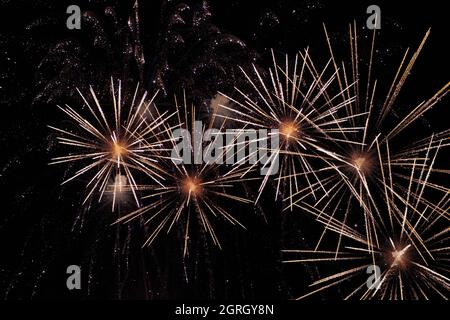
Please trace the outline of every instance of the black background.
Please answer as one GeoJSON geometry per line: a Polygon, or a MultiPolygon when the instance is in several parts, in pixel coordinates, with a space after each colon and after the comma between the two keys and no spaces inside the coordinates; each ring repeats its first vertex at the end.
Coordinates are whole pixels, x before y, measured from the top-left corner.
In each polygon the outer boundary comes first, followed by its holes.
{"type": "MultiPolygon", "coordinates": [[[[101,97],[111,75],[131,85],[139,81],[151,92],[158,88],[163,89],[159,99],[163,104],[184,87],[198,106],[206,105],[218,89],[229,92],[238,81],[236,66],[255,62],[266,67],[270,62],[269,50],[292,54],[308,45],[316,57],[327,50],[321,24],[325,22],[338,51],[347,53],[346,39],[348,24],[355,20],[362,29],[367,18],[366,9],[373,2],[333,1],[209,1],[209,10],[204,9],[202,1],[186,1],[188,8],[180,12],[186,24],[170,24],[182,1],[140,1],[141,41],[146,62],[142,69],[126,52],[126,35],[118,35],[132,13],[133,1],[21,1],[0,1],[0,19],[0,181],[1,195],[0,218],[0,299],[97,299],[266,299],[285,300],[303,293],[316,269],[304,266],[282,267],[280,249],[298,247],[306,243],[314,230],[307,218],[297,214],[281,214],[281,203],[274,203],[274,192],[269,187],[259,208],[237,208],[248,230],[222,227],[223,250],[219,251],[204,240],[202,235],[195,239],[188,259],[182,259],[182,241],[177,234],[161,237],[151,249],[141,249],[143,230],[109,227],[114,219],[107,204],[93,206],[87,214],[80,206],[83,181],[60,187],[66,173],[64,168],[46,165],[56,150],[55,139],[46,125],[61,123],[64,118],[55,106],[60,103],[79,103],[74,88],[85,90],[91,84],[97,86],[101,97]],[[69,31],[65,26],[67,4],[76,4],[103,23],[104,34],[88,24],[79,31],[69,31]],[[81,291],[68,291],[65,285],[66,269],[69,264],[81,265],[83,282],[81,291]],[[108,24],[104,14],[106,6],[114,8],[117,14],[118,28],[108,24]],[[211,13],[201,24],[194,22],[207,11],[211,13]],[[180,35],[184,42],[178,42],[173,35],[180,35]],[[213,41],[224,41],[216,49],[213,41]],[[121,250],[126,242],[130,245],[127,250],[121,250]]],[[[391,80],[405,48],[415,49],[430,26],[431,35],[409,79],[399,102],[400,109],[415,105],[432,94],[449,79],[448,17],[444,1],[428,2],[392,1],[375,3],[381,7],[382,17],[381,35],[377,40],[378,56],[376,60],[379,79],[391,80]]],[[[447,127],[448,104],[446,100],[422,118],[426,133],[447,127]]],[[[339,291],[331,291],[317,297],[323,299],[340,297],[339,291]]]]}

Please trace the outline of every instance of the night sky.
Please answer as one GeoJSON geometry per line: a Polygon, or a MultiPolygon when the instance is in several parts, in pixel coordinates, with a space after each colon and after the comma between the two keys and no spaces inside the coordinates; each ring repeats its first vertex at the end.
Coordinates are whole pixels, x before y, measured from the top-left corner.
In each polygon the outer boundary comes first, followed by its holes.
{"type": "MultiPolygon", "coordinates": [[[[309,291],[308,285],[326,271],[312,264],[283,264],[283,249],[294,249],[313,246],[322,230],[311,216],[298,211],[282,211],[283,203],[275,198],[276,183],[270,182],[256,206],[221,202],[246,226],[246,230],[221,223],[216,226],[222,243],[222,250],[215,248],[201,228],[193,227],[189,255],[183,258],[184,240],[182,227],[161,236],[149,247],[141,248],[149,230],[138,223],[111,226],[117,217],[107,200],[81,205],[88,178],[83,177],[61,186],[74,170],[70,165],[49,166],[50,159],[64,153],[49,125],[66,128],[71,123],[56,105],[82,106],[83,102],[75,89],[88,93],[90,85],[94,86],[100,100],[110,99],[109,85],[110,77],[121,80],[130,93],[137,83],[151,94],[159,90],[155,103],[163,110],[171,110],[174,95],[185,92],[201,117],[208,117],[211,101],[219,91],[236,98],[236,88],[246,88],[246,81],[238,67],[248,68],[252,63],[263,70],[271,67],[271,48],[277,56],[293,55],[307,47],[319,65],[327,62],[329,53],[322,24],[325,23],[336,53],[349,60],[348,25],[354,21],[360,30],[361,68],[367,68],[372,33],[366,27],[366,9],[373,1],[278,0],[266,1],[231,0],[227,1],[139,1],[137,10],[134,1],[48,1],[0,0],[0,141],[1,145],[0,170],[1,199],[0,224],[0,299],[236,299],[260,299],[283,300],[295,298],[309,291]],[[66,267],[79,264],[82,271],[82,289],[69,291],[66,286],[66,267]],[[66,9],[69,4],[79,4],[83,15],[80,30],[68,30],[66,9]]],[[[429,27],[431,33],[392,111],[393,121],[398,121],[414,107],[444,86],[449,80],[448,18],[442,1],[420,3],[408,1],[377,2],[382,12],[381,28],[378,32],[373,67],[381,93],[387,91],[406,48],[414,52],[429,27]]],[[[391,145],[394,149],[448,128],[448,96],[420,118],[391,145]]],[[[318,293],[311,299],[341,299],[353,284],[346,282],[336,288],[318,293]]],[[[257,194],[259,182],[240,184],[235,191],[251,198],[257,194]]],[[[435,165],[448,173],[450,156],[447,149],[443,149],[435,165]]],[[[440,173],[432,182],[448,188],[448,175],[440,173]]],[[[120,207],[123,212],[134,210],[134,201],[124,201],[120,207]]],[[[448,264],[442,266],[442,273],[449,275],[448,264]]],[[[448,202],[444,208],[448,225],[448,202]]],[[[327,239],[331,247],[336,240],[327,239]]]]}

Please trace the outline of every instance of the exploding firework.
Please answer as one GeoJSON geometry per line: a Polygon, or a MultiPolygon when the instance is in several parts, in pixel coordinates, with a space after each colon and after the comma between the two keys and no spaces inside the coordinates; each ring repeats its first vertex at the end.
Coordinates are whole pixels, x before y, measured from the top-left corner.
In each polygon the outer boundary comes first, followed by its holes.
{"type": "MultiPolygon", "coordinates": [[[[450,131],[446,130],[413,142],[405,143],[405,137],[398,139],[399,135],[447,94],[450,88],[450,83],[446,84],[430,98],[422,102],[403,117],[395,119],[393,127],[386,119],[396,113],[393,109],[397,98],[429,34],[429,30],[408,62],[408,50],[405,54],[395,74],[394,79],[383,102],[376,98],[377,81],[373,79],[373,61],[376,32],[373,33],[367,71],[367,78],[363,79],[360,73],[358,50],[358,41],[356,23],[349,27],[349,37],[351,51],[350,72],[347,71],[348,67],[343,61],[339,68],[326,29],[325,33],[340,92],[342,95],[341,100],[347,101],[345,111],[353,126],[364,130],[343,133],[345,138],[355,143],[336,143],[319,150],[334,160],[326,160],[330,164],[323,176],[320,184],[316,183],[313,187],[316,193],[306,187],[283,200],[290,207],[306,208],[304,202],[314,196],[314,207],[321,211],[328,213],[330,225],[335,217],[343,223],[359,223],[361,216],[352,216],[352,207],[357,206],[362,208],[366,236],[374,239],[377,235],[376,219],[382,220],[384,215],[379,209],[375,199],[375,194],[382,194],[393,185],[384,184],[388,175],[392,184],[393,177],[400,183],[406,183],[410,177],[404,172],[415,166],[423,169],[417,179],[420,183],[429,184],[428,178],[432,172],[444,171],[437,168],[432,170],[434,159],[428,166],[426,161],[433,152],[450,144],[450,131]],[[318,200],[316,194],[321,190],[327,190],[318,200]],[[390,148],[389,143],[394,143],[398,148],[390,148]],[[364,117],[354,117],[363,113],[364,117]],[[349,97],[355,97],[351,102],[349,97]],[[353,86],[347,85],[354,82],[353,86]]],[[[435,190],[446,193],[448,189],[442,186],[435,186],[435,190]]],[[[329,228],[325,227],[321,239],[329,228]]]]}
{"type": "Polygon", "coordinates": [[[57,138],[59,143],[74,148],[69,155],[53,158],[51,164],[71,163],[82,166],[73,175],[62,183],[62,185],[83,175],[90,175],[87,185],[87,194],[84,199],[83,205],[95,192],[99,193],[99,202],[107,190],[113,194],[112,207],[114,211],[116,201],[116,197],[123,188],[127,188],[132,191],[136,204],[140,204],[136,193],[137,184],[133,171],[143,172],[157,183],[161,184],[162,176],[153,154],[162,147],[156,137],[162,133],[158,130],[162,124],[172,116],[164,112],[158,118],[149,118],[149,108],[157,94],[147,101],[147,91],[138,99],[139,85],[137,86],[128,109],[127,116],[122,115],[126,112],[122,95],[121,81],[118,82],[118,86],[116,90],[113,79],[111,79],[112,108],[104,108],[100,103],[92,87],[90,86],[91,102],[78,90],[87,110],[78,111],[68,105],[58,107],[74,122],[75,126],[72,130],[62,129],[49,126],[59,134],[57,138]]]}
{"type": "Polygon", "coordinates": [[[347,293],[345,298],[402,300],[440,297],[448,300],[450,287],[448,255],[450,254],[449,245],[449,219],[448,211],[450,203],[449,189],[445,189],[445,194],[431,202],[424,197],[428,193],[434,193],[436,186],[423,183],[420,177],[432,173],[432,162],[427,166],[420,166],[415,163],[411,169],[407,188],[393,180],[393,176],[386,175],[381,182],[386,186],[384,194],[380,196],[379,209],[384,215],[384,219],[377,220],[374,225],[378,232],[362,234],[357,230],[310,205],[304,208],[314,215],[332,234],[337,235],[343,247],[341,250],[322,250],[317,247],[312,250],[285,250],[285,254],[299,254],[302,258],[286,260],[285,263],[332,263],[334,267],[340,266],[344,269],[321,278],[310,285],[312,290],[298,299],[302,299],[329,288],[337,286],[345,282],[354,284],[354,288],[347,293]],[[375,276],[372,280],[369,276],[375,272],[375,276]]]}
{"type": "MultiPolygon", "coordinates": [[[[158,165],[164,179],[164,185],[162,186],[154,182],[146,185],[138,185],[138,189],[147,194],[142,198],[149,203],[138,209],[119,218],[115,223],[128,223],[139,218],[147,226],[152,230],[143,246],[150,246],[162,231],[169,233],[176,225],[181,225],[184,235],[184,256],[188,253],[191,226],[195,223],[208,234],[210,238],[216,246],[221,247],[219,240],[213,225],[215,219],[222,219],[232,224],[245,228],[231,212],[226,210],[222,203],[231,201],[240,204],[250,203],[250,200],[233,194],[237,184],[244,180],[240,178],[242,171],[248,169],[237,166],[232,166],[232,170],[223,171],[220,164],[209,162],[195,163],[186,163],[182,159],[189,156],[196,157],[197,152],[194,147],[182,150],[186,154],[182,154],[177,146],[182,135],[177,137],[175,128],[190,132],[190,137],[195,137],[198,133],[202,134],[208,126],[202,125],[200,121],[196,121],[195,107],[187,108],[186,96],[184,96],[184,106],[180,106],[175,98],[177,124],[172,125],[168,123],[161,125],[163,134],[157,137],[158,143],[165,147],[161,150],[172,150],[171,154],[160,150],[156,152],[158,159],[158,165]]],[[[162,115],[156,114],[158,120],[162,115]]],[[[226,153],[226,146],[222,152],[226,153]]]]}
{"type": "MultiPolygon", "coordinates": [[[[328,157],[323,151],[319,151],[323,142],[334,143],[338,142],[353,144],[349,139],[344,139],[346,133],[351,133],[363,129],[352,125],[351,120],[364,114],[354,114],[343,117],[339,116],[341,110],[346,108],[353,102],[354,98],[350,97],[340,100],[343,94],[348,91],[353,84],[349,84],[346,88],[341,88],[341,92],[331,93],[327,90],[336,80],[337,71],[332,73],[330,77],[325,76],[327,70],[331,69],[331,59],[320,72],[311,62],[308,50],[296,55],[294,61],[290,63],[287,54],[284,64],[278,64],[272,50],[273,68],[269,69],[268,74],[260,72],[257,67],[253,65],[252,70],[248,72],[241,68],[242,72],[248,83],[248,89],[236,89],[238,95],[236,99],[225,95],[236,107],[220,105],[217,116],[245,126],[249,128],[262,128],[279,130],[279,143],[277,147],[271,147],[271,158],[280,157],[280,168],[276,178],[276,200],[280,192],[289,194],[289,200],[295,194],[305,189],[302,182],[306,182],[307,188],[314,196],[317,192],[316,185],[320,188],[322,184],[316,173],[327,169],[328,164],[323,162],[324,157],[328,157]]],[[[256,202],[258,200],[270,177],[274,172],[269,169],[262,180],[256,202]]],[[[254,156],[250,153],[248,157],[254,156]]]]}

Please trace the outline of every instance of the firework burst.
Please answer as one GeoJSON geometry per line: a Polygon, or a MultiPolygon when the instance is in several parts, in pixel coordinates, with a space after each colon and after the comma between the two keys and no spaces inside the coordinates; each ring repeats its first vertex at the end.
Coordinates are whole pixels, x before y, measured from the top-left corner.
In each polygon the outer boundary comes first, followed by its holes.
{"type": "MultiPolygon", "coordinates": [[[[177,225],[182,225],[184,236],[184,255],[188,254],[188,245],[190,237],[190,230],[193,223],[197,223],[205,231],[216,246],[221,247],[219,240],[214,227],[214,219],[221,219],[238,226],[245,228],[232,213],[226,210],[221,203],[230,201],[240,204],[251,203],[249,199],[232,194],[236,184],[243,181],[240,177],[244,169],[236,166],[224,173],[220,164],[210,162],[196,163],[186,163],[182,161],[187,154],[182,155],[177,146],[181,137],[176,135],[174,128],[190,131],[190,137],[195,137],[198,133],[203,134],[209,126],[199,125],[194,106],[188,108],[185,95],[184,103],[181,107],[175,97],[177,123],[172,126],[168,123],[163,124],[161,128],[162,134],[157,137],[158,143],[164,146],[163,150],[173,150],[169,153],[161,151],[155,152],[160,170],[163,174],[164,186],[154,183],[137,186],[138,190],[148,194],[142,197],[148,204],[119,218],[115,223],[127,223],[139,218],[147,226],[152,230],[143,246],[150,246],[162,231],[168,233],[177,225]]],[[[195,158],[197,153],[196,148],[190,148],[188,152],[195,158]]],[[[161,118],[159,112],[156,117],[161,118]]],[[[226,146],[222,152],[226,153],[226,146]]]]}
{"type": "Polygon", "coordinates": [[[302,258],[285,260],[284,263],[333,263],[342,266],[341,270],[321,278],[310,285],[311,291],[298,298],[301,299],[345,282],[353,283],[355,287],[346,294],[346,298],[403,300],[439,297],[448,299],[450,287],[448,255],[450,254],[449,239],[449,223],[450,189],[445,189],[444,195],[432,201],[425,199],[426,194],[433,193],[438,186],[429,184],[420,178],[424,175],[428,176],[432,171],[434,156],[426,166],[414,162],[410,172],[406,189],[391,176],[385,175],[380,182],[387,187],[378,200],[380,210],[384,215],[383,219],[377,220],[374,225],[378,232],[365,234],[308,204],[303,208],[314,215],[332,234],[337,235],[343,247],[341,250],[323,250],[317,247],[312,250],[285,250],[285,254],[299,254],[302,258]],[[374,281],[369,282],[370,273],[376,269],[381,270],[374,281]]]}
{"type": "MultiPolygon", "coordinates": [[[[335,71],[330,77],[325,76],[327,70],[331,69],[331,59],[320,72],[311,62],[308,50],[296,55],[293,62],[289,62],[289,58],[286,54],[284,63],[278,64],[272,50],[273,68],[268,70],[268,75],[259,71],[257,67],[253,65],[252,70],[248,72],[241,68],[243,74],[248,83],[248,90],[236,89],[239,97],[235,99],[223,94],[238,107],[233,108],[221,104],[217,116],[251,128],[277,129],[280,137],[278,147],[270,147],[271,157],[280,157],[280,168],[275,179],[277,183],[276,200],[282,188],[289,196],[289,200],[295,194],[303,190],[304,181],[312,195],[316,194],[316,186],[321,187],[322,183],[317,175],[318,171],[326,170],[328,163],[322,163],[317,170],[314,165],[328,156],[319,151],[322,141],[333,143],[339,142],[353,144],[349,139],[344,139],[346,133],[354,132],[362,129],[351,124],[351,120],[363,114],[356,114],[340,117],[340,110],[346,108],[353,102],[354,98],[348,97],[338,102],[342,95],[349,90],[352,84],[336,93],[331,94],[326,90],[337,80],[335,71]]],[[[275,173],[269,169],[262,180],[256,202],[257,202],[271,175],[275,173]]],[[[249,158],[254,155],[249,154],[249,158]]]]}
{"type": "Polygon", "coordinates": [[[84,102],[85,110],[78,111],[68,105],[58,106],[76,125],[72,131],[49,126],[60,135],[56,138],[60,144],[74,148],[69,155],[53,158],[51,164],[71,163],[82,166],[73,175],[62,183],[62,185],[83,175],[90,175],[87,185],[87,194],[84,199],[83,204],[97,191],[99,195],[98,200],[101,200],[106,191],[113,193],[112,209],[114,210],[117,196],[125,186],[132,191],[136,204],[140,204],[136,193],[137,184],[133,171],[143,172],[157,183],[161,184],[162,175],[152,154],[161,148],[161,144],[157,139],[161,125],[172,116],[165,112],[158,117],[150,119],[149,107],[155,98],[156,94],[147,102],[147,91],[140,98],[138,97],[139,85],[137,86],[128,109],[126,117],[122,116],[125,112],[121,82],[115,87],[113,79],[111,79],[112,108],[104,108],[100,103],[92,87],[90,86],[91,102],[78,90],[80,95],[84,102]]]}

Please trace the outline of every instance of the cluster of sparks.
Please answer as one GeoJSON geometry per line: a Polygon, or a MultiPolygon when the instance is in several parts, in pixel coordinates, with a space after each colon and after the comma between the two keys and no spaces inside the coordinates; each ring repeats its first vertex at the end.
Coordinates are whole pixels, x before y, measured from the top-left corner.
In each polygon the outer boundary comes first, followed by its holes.
{"type": "Polygon", "coordinates": [[[151,245],[162,232],[170,232],[175,225],[183,225],[184,255],[188,254],[191,224],[197,222],[217,247],[222,247],[212,222],[218,218],[245,228],[222,203],[230,200],[238,205],[258,202],[269,182],[273,181],[277,199],[281,196],[285,210],[304,212],[313,217],[322,227],[314,248],[284,251],[287,255],[298,254],[299,258],[287,259],[284,263],[310,263],[341,262],[336,265],[345,269],[311,283],[312,290],[299,298],[304,298],[345,282],[361,280],[345,298],[411,299],[428,298],[437,295],[446,299],[450,288],[448,274],[450,189],[432,181],[432,174],[448,174],[448,170],[436,168],[436,160],[441,149],[450,144],[450,130],[445,130],[398,148],[391,147],[397,137],[448,93],[450,84],[446,84],[434,95],[418,105],[391,127],[385,124],[385,119],[391,114],[398,96],[428,36],[429,30],[416,50],[408,60],[409,51],[405,52],[384,101],[380,103],[377,97],[377,81],[373,79],[373,61],[376,32],[373,33],[366,77],[360,75],[357,28],[354,24],[349,26],[350,62],[338,63],[325,28],[330,58],[323,68],[319,69],[307,49],[298,53],[291,62],[287,55],[283,64],[278,64],[272,51],[273,67],[265,72],[252,65],[248,70],[240,68],[248,84],[247,90],[236,88],[236,95],[220,94],[225,98],[207,125],[196,128],[197,115],[193,106],[189,107],[185,97],[181,106],[175,98],[175,112],[160,112],[146,93],[139,99],[137,87],[128,109],[128,116],[123,118],[124,103],[120,81],[117,90],[111,79],[112,111],[101,106],[91,87],[92,104],[80,93],[88,112],[86,116],[67,105],[59,108],[77,124],[75,132],[51,127],[59,133],[59,143],[76,148],[76,153],[52,159],[52,163],[83,164],[65,183],[81,176],[90,175],[85,202],[96,194],[102,199],[105,192],[112,189],[114,211],[118,194],[131,190],[138,209],[119,216],[115,223],[138,221],[152,230],[143,245],[151,245]],[[270,150],[271,157],[280,157],[280,169],[276,175],[269,171],[258,179],[261,183],[255,200],[235,195],[236,185],[252,178],[246,176],[260,164],[247,164],[250,154],[235,166],[225,166],[214,163],[191,164],[177,163],[171,153],[178,141],[172,131],[177,128],[203,132],[214,125],[216,118],[223,118],[219,131],[228,123],[241,128],[278,129],[280,140],[278,147],[270,150]],[[367,270],[370,266],[382,268],[378,286],[366,286],[367,270]],[[326,237],[334,238],[335,248],[322,249],[326,237]]]}

